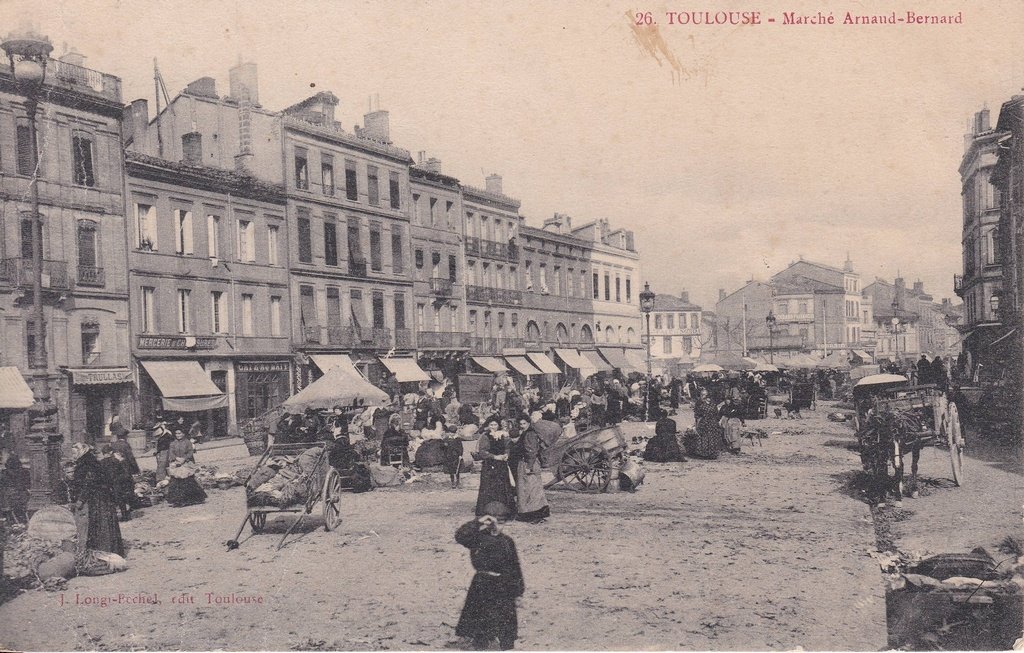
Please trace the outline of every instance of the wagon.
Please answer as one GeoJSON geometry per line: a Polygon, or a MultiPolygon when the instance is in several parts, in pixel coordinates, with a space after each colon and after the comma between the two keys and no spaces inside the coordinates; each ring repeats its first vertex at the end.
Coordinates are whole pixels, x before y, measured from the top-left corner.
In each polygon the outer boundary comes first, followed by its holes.
{"type": "Polygon", "coordinates": [[[790,389],[789,396],[789,401],[792,406],[797,409],[807,409],[814,410],[816,406],[816,389],[814,381],[804,381],[794,381],[790,389]]]}
{"type": "Polygon", "coordinates": [[[340,498],[344,489],[342,476],[328,461],[329,443],[325,442],[271,444],[263,454],[246,480],[246,514],[234,538],[227,543],[229,551],[239,547],[238,538],[248,524],[255,535],[263,532],[268,514],[287,513],[298,514],[298,518],[291,524],[278,543],[277,550],[281,548],[287,538],[307,515],[311,514],[315,506],[320,503],[325,531],[332,531],[341,524],[340,498]],[[266,468],[271,460],[284,456],[296,457],[312,449],[317,449],[312,467],[293,481],[303,483],[304,491],[299,494],[304,497],[300,502],[284,505],[271,504],[258,500],[258,496],[249,487],[249,481],[262,469],[266,468]]]}
{"type": "Polygon", "coordinates": [[[963,465],[965,440],[956,403],[949,400],[944,392],[933,385],[911,386],[905,376],[880,374],[866,377],[858,381],[853,391],[856,409],[855,424],[863,461],[880,460],[883,454],[877,447],[887,447],[884,455],[897,472],[897,479],[901,479],[903,466],[902,457],[908,449],[914,454],[912,474],[916,474],[916,465],[920,448],[928,445],[948,448],[954,483],[960,487],[965,481],[963,465]],[[903,441],[879,442],[872,438],[866,422],[872,413],[897,413],[906,417],[912,425],[903,441]]]}
{"type": "Polygon", "coordinates": [[[542,455],[542,465],[547,469],[553,469],[554,479],[546,484],[545,489],[560,484],[574,490],[584,492],[606,492],[613,478],[626,459],[627,441],[619,425],[595,429],[577,434],[573,425],[565,427],[559,438],[542,455]]]}

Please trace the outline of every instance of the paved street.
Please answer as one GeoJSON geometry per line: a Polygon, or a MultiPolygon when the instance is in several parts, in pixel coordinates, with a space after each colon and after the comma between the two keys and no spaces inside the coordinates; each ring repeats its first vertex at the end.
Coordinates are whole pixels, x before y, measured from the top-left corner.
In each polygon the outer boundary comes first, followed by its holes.
{"type": "MultiPolygon", "coordinates": [[[[822,410],[801,422],[770,419],[757,425],[779,432],[738,456],[679,464],[649,464],[646,482],[636,494],[581,495],[565,491],[550,492],[554,516],[544,525],[510,524],[507,529],[517,543],[527,583],[520,619],[521,649],[677,648],[690,649],[877,649],[885,645],[884,599],[877,565],[867,554],[875,547],[868,507],[844,493],[858,457],[844,447],[853,439],[849,427],[826,422],[822,410]]],[[[453,492],[440,479],[346,498],[344,523],[337,533],[309,530],[275,553],[278,538],[269,534],[247,538],[237,552],[223,548],[243,514],[243,490],[213,491],[206,505],[181,509],[157,508],[124,525],[131,569],[118,575],[71,580],[65,595],[31,591],[0,608],[0,642],[14,648],[280,649],[329,647],[342,649],[443,648],[454,640],[453,630],[471,575],[468,555],[451,539],[455,528],[472,514],[476,476],[470,476],[470,487],[453,492]],[[73,606],[75,597],[158,594],[159,605],[73,606]],[[207,594],[261,597],[262,604],[208,604],[207,594]],[[195,604],[172,602],[182,592],[193,595],[195,604]]],[[[269,529],[281,533],[287,524],[283,519],[269,529]]]]}

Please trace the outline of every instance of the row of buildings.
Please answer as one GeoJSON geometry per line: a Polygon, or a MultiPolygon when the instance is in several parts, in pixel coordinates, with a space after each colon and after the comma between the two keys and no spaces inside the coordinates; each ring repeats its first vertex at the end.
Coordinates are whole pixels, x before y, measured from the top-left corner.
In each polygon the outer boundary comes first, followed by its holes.
{"type": "MultiPolygon", "coordinates": [[[[352,364],[371,381],[415,381],[467,371],[497,371],[512,361],[515,371],[535,375],[546,360],[570,368],[618,356],[640,346],[639,292],[642,277],[633,234],[602,219],[578,223],[562,213],[531,227],[495,173],[476,188],[442,172],[441,162],[422,153],[417,158],[391,141],[388,111],[373,110],[350,132],[337,121],[339,97],[323,91],[279,111],[261,105],[256,64],[240,63],[230,70],[228,94],[221,95],[213,78],[198,78],[152,116],[146,99],[123,105],[119,78],[86,68],[82,56],[72,53],[48,61],[43,98],[37,115],[39,162],[32,162],[25,98],[6,70],[0,79],[0,364],[32,385],[47,377],[58,408],[57,425],[66,442],[102,440],[114,413],[133,426],[147,424],[158,409],[193,412],[212,434],[231,434],[336,364],[352,364]],[[43,226],[46,368],[34,369],[30,184],[37,179],[43,226]],[[551,353],[531,365],[526,354],[551,353]]],[[[27,427],[25,416],[7,405],[0,407],[0,426],[20,439],[27,427]]],[[[16,387],[18,379],[0,378],[0,387],[16,387]]]]}

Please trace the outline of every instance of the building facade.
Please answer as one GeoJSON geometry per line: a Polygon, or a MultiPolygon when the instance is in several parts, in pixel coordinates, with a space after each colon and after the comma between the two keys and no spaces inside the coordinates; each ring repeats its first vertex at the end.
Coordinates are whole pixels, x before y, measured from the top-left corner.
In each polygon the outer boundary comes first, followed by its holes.
{"type": "Polygon", "coordinates": [[[642,288],[640,263],[633,232],[625,229],[612,229],[607,219],[599,219],[571,229],[571,235],[585,243],[589,251],[589,274],[591,282],[590,295],[593,301],[594,329],[597,341],[605,345],[637,349],[641,344],[639,293],[642,288]]]}
{"type": "Polygon", "coordinates": [[[656,294],[651,319],[651,357],[665,362],[674,360],[684,364],[692,362],[700,356],[702,345],[701,329],[702,325],[702,308],[690,302],[688,291],[682,291],[680,295],[656,294]]]}
{"type": "Polygon", "coordinates": [[[989,367],[999,359],[988,354],[1000,355],[996,349],[990,349],[990,343],[1003,335],[998,315],[998,295],[1002,286],[1002,271],[998,238],[1000,213],[999,194],[990,181],[997,159],[999,133],[991,126],[989,109],[984,109],[974,115],[971,132],[965,135],[965,151],[959,168],[962,194],[962,233],[963,273],[954,277],[954,292],[964,301],[963,348],[971,374],[978,364],[989,367]]]}
{"type": "MultiPolygon", "coordinates": [[[[115,413],[131,419],[132,392],[129,365],[128,275],[126,266],[121,127],[123,108],[119,78],[85,67],[82,55],[68,54],[48,62],[36,119],[39,160],[34,162],[26,101],[4,65],[0,75],[0,291],[0,366],[14,366],[33,388],[45,377],[58,410],[56,426],[66,446],[73,442],[97,443],[109,437],[109,421],[115,413]],[[36,340],[33,295],[33,254],[35,238],[30,187],[36,175],[42,223],[42,296],[47,361],[45,367],[35,367],[36,340]]],[[[16,452],[25,455],[26,415],[0,410],[0,418],[13,434],[16,452]]]]}

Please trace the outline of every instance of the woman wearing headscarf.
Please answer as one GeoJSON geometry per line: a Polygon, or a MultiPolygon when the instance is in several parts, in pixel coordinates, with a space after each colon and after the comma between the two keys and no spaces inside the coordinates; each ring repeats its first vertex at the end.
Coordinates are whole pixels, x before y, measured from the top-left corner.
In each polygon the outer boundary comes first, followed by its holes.
{"type": "Polygon", "coordinates": [[[497,418],[491,418],[488,422],[478,442],[478,455],[482,462],[478,497],[476,505],[476,516],[487,515],[485,508],[490,502],[498,502],[504,505],[512,516],[515,512],[515,498],[512,475],[508,464],[509,452],[509,434],[500,428],[497,418]]]}
{"type": "Polygon", "coordinates": [[[75,443],[72,447],[72,457],[75,463],[70,490],[70,496],[78,530],[78,544],[80,548],[111,552],[124,557],[125,551],[118,521],[115,492],[112,482],[90,446],[82,443],[75,443]]]}
{"type": "Polygon", "coordinates": [[[738,402],[731,398],[721,404],[718,409],[718,413],[720,417],[720,425],[722,429],[723,442],[728,451],[732,453],[739,453],[741,449],[741,429],[745,424],[743,417],[743,412],[738,402]]]}
{"type": "Polygon", "coordinates": [[[542,463],[540,458],[541,438],[539,434],[533,427],[534,422],[540,421],[542,415],[536,411],[529,420],[524,417],[519,420],[520,435],[515,447],[517,460],[516,489],[518,520],[533,523],[539,523],[550,516],[550,508],[545,496],[541,475],[542,463]]]}

